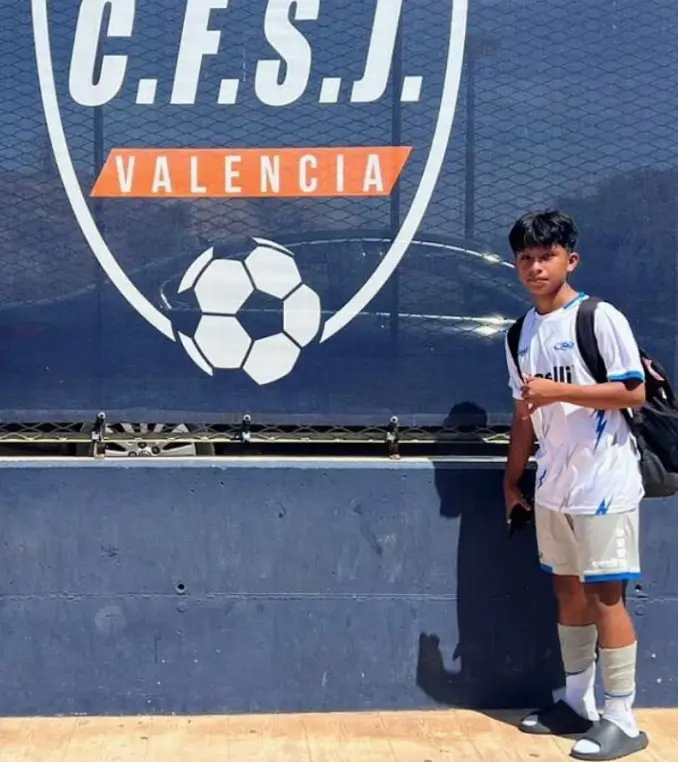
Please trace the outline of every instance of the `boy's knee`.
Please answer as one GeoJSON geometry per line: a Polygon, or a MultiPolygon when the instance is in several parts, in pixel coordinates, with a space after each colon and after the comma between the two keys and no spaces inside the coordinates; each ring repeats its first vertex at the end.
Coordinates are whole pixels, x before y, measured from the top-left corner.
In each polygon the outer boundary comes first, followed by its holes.
{"type": "Polygon", "coordinates": [[[561,623],[576,625],[589,624],[588,603],[582,583],[577,576],[553,576],[553,583],[554,591],[557,599],[561,623]]]}
{"type": "Polygon", "coordinates": [[[584,592],[590,608],[594,611],[603,615],[608,611],[613,608],[624,605],[623,594],[623,582],[619,581],[607,581],[605,582],[589,582],[584,585],[584,592]]]}
{"type": "Polygon", "coordinates": [[[574,576],[554,575],[553,580],[554,591],[559,601],[568,602],[575,604],[586,602],[583,585],[578,577],[574,576]]]}

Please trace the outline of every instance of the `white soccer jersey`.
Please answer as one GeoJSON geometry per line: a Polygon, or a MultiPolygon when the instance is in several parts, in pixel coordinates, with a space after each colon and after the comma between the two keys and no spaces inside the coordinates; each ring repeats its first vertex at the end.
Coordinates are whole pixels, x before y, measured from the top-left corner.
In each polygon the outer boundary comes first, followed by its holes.
{"type": "MultiPolygon", "coordinates": [[[[563,403],[554,403],[537,409],[531,416],[538,443],[535,499],[542,507],[573,514],[602,514],[623,512],[635,508],[644,495],[635,441],[620,410],[599,411],[563,403]]],[[[580,294],[565,306],[549,314],[541,315],[531,308],[524,320],[519,346],[519,365],[522,373],[580,385],[595,384],[585,365],[576,345],[575,319],[580,303],[587,295],[580,294]]],[[[601,354],[605,361],[610,382],[644,377],[643,368],[635,339],[626,317],[609,303],[600,302],[595,313],[595,332],[601,354]]],[[[516,370],[506,342],[506,354],[513,397],[521,400],[522,381],[516,370]]]]}

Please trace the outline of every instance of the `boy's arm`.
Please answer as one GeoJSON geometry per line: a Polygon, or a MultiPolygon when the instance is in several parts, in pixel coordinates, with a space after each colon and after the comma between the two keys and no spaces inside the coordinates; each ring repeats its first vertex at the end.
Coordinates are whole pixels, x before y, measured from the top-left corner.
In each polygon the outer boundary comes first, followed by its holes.
{"type": "MultiPolygon", "coordinates": [[[[526,403],[516,399],[514,403],[514,414],[510,434],[510,440],[504,478],[504,490],[506,494],[512,490],[517,490],[517,485],[527,466],[533,449],[535,437],[533,426],[526,403]]],[[[521,503],[522,495],[519,500],[516,495],[507,495],[507,502],[510,502],[509,498],[521,503]]],[[[507,505],[507,510],[513,506],[507,505]]]]}
{"type": "Polygon", "coordinates": [[[533,449],[535,436],[528,406],[522,398],[522,381],[506,343],[506,358],[509,377],[509,385],[511,389],[514,402],[514,409],[507,460],[504,477],[504,492],[507,514],[511,511],[514,505],[520,504],[529,510],[530,506],[525,501],[518,487],[518,483],[528,463],[533,449]]]}
{"type": "Polygon", "coordinates": [[[645,401],[645,389],[644,382],[637,379],[611,382],[591,386],[563,385],[569,387],[559,391],[558,401],[592,409],[607,410],[631,408],[641,406],[645,401]]]}

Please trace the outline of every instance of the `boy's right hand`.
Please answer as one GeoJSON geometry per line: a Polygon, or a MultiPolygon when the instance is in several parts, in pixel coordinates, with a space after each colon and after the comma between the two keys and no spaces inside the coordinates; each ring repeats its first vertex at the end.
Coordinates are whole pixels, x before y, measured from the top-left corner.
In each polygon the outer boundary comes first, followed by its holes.
{"type": "Polygon", "coordinates": [[[514,508],[521,506],[526,510],[532,512],[532,507],[524,497],[516,483],[504,483],[504,495],[507,523],[511,523],[511,514],[514,508]]]}

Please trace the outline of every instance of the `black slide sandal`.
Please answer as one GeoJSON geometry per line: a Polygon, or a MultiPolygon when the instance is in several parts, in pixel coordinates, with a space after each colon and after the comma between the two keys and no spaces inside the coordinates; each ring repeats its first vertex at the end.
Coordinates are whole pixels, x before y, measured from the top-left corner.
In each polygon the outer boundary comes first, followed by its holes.
{"type": "Polygon", "coordinates": [[[592,742],[599,747],[599,751],[588,754],[571,750],[570,756],[579,760],[591,760],[595,762],[605,762],[622,758],[641,751],[648,747],[649,743],[647,735],[641,731],[637,737],[630,737],[616,724],[606,719],[602,719],[578,741],[585,740],[592,742]]]}
{"type": "Polygon", "coordinates": [[[552,735],[564,737],[580,737],[590,732],[594,725],[592,721],[581,716],[564,701],[560,700],[551,706],[528,715],[519,723],[519,729],[525,733],[541,735],[552,735]],[[526,720],[536,715],[537,719],[536,725],[526,724],[526,720]]]}

